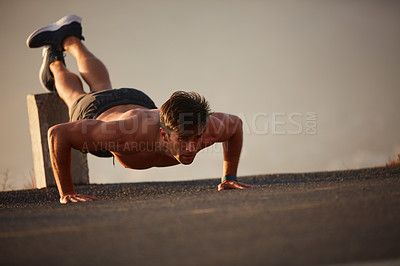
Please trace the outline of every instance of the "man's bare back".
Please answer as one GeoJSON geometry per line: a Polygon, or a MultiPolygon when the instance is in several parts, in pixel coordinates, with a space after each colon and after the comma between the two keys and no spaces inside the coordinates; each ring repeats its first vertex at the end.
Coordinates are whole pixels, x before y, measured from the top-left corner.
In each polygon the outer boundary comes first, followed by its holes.
{"type": "Polygon", "coordinates": [[[159,109],[154,109],[150,110],[138,105],[119,105],[109,109],[99,116],[97,119],[105,122],[115,121],[134,120],[133,124],[138,124],[137,130],[143,133],[143,137],[137,135],[138,139],[142,139],[140,142],[126,140],[123,149],[118,151],[111,151],[116,159],[126,168],[137,169],[145,169],[153,167],[164,167],[179,164],[174,158],[161,153],[161,148],[159,136],[159,109]],[[139,126],[139,119],[141,120],[140,127],[139,126]]]}

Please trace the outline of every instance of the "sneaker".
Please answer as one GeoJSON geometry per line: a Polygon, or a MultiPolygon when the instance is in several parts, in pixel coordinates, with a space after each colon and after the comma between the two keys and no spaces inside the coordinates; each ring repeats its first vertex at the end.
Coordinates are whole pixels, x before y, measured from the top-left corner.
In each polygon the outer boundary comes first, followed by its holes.
{"type": "Polygon", "coordinates": [[[43,49],[42,55],[43,59],[42,64],[39,73],[39,78],[42,85],[42,86],[50,91],[56,91],[54,77],[51,71],[50,70],[50,64],[55,61],[61,60],[64,65],[65,65],[64,56],[63,52],[59,50],[54,49],[53,47],[48,46],[44,48],[43,49]]]}
{"type": "Polygon", "coordinates": [[[33,32],[28,38],[26,42],[29,48],[35,48],[45,46],[51,46],[56,49],[62,51],[64,50],[61,45],[62,41],[69,36],[74,36],[82,40],[84,40],[82,33],[81,18],[76,15],[69,15],[62,18],[56,22],[52,24],[43,27],[33,32]]]}

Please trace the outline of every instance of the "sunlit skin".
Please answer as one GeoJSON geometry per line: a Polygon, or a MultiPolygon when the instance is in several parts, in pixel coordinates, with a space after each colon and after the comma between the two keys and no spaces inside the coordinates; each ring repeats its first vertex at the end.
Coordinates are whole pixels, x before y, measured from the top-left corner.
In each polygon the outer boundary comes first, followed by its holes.
{"type": "MultiPolygon", "coordinates": [[[[60,124],[50,128],[48,133],[49,149],[53,171],[60,196],[60,203],[100,200],[96,197],[87,195],[77,194],[74,189],[71,173],[71,148],[83,151],[109,150],[124,167],[134,169],[146,169],[154,167],[166,167],[179,164],[188,165],[192,163],[199,151],[217,142],[223,142],[223,175],[236,175],[243,141],[242,121],[237,116],[221,113],[214,113],[210,115],[204,128],[189,134],[179,134],[173,130],[168,132],[160,126],[160,111],[156,109],[149,109],[136,105],[129,104],[115,106],[102,113],[96,120],[92,119],[60,124]]],[[[80,39],[70,36],[63,40],[63,48],[76,59],[79,71],[92,92],[112,89],[107,70],[103,64],[84,46],[80,39]]],[[[58,94],[70,108],[75,101],[86,94],[83,89],[82,84],[78,76],[71,72],[58,60],[50,64],[50,69],[53,73],[58,94]]],[[[248,188],[252,186],[233,181],[225,181],[218,185],[218,190],[248,188]]]]}
{"type": "MultiPolygon", "coordinates": [[[[74,190],[70,170],[70,157],[71,147],[79,150],[88,151],[97,150],[101,147],[108,147],[118,161],[127,168],[136,169],[145,169],[153,167],[165,167],[179,164],[190,165],[199,151],[217,142],[223,142],[224,154],[223,174],[236,175],[242,144],[242,134],[241,119],[235,116],[221,113],[214,113],[209,117],[207,129],[191,135],[181,135],[173,131],[168,132],[160,127],[158,120],[160,110],[156,109],[151,110],[136,106],[124,105],[112,108],[96,120],[84,120],[56,125],[49,130],[49,145],[53,168],[62,203],[98,200],[94,196],[76,194],[74,190]],[[134,125],[138,127],[127,135],[126,130],[132,129],[134,125]],[[115,119],[116,112],[120,114],[119,118],[115,119]]],[[[231,189],[240,189],[254,187],[233,181],[225,181],[218,186],[218,190],[231,189]]]]}
{"type": "MultiPolygon", "coordinates": [[[[175,132],[171,132],[169,136],[164,129],[160,129],[161,133],[170,144],[169,146],[171,154],[175,157],[176,160],[185,165],[190,164],[194,161],[196,154],[201,150],[204,131],[196,132],[192,135],[180,135],[175,132]]],[[[226,189],[240,189],[257,187],[258,186],[249,185],[239,182],[227,180],[218,185],[218,190],[220,191],[226,189]]]]}
{"type": "Polygon", "coordinates": [[[160,128],[160,132],[163,138],[168,144],[169,151],[174,158],[181,164],[187,165],[192,163],[197,153],[201,150],[202,146],[202,140],[204,132],[196,132],[190,135],[181,135],[177,133],[172,131],[168,132],[160,128]]]}

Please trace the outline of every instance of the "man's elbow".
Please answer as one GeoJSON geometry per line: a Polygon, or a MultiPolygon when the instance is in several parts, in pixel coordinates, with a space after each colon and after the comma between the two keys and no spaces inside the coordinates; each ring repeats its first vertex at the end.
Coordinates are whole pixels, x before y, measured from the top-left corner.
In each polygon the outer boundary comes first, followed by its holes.
{"type": "Polygon", "coordinates": [[[49,143],[55,142],[54,141],[54,140],[61,136],[63,131],[63,128],[61,124],[60,124],[50,127],[47,133],[47,135],[49,143]]]}

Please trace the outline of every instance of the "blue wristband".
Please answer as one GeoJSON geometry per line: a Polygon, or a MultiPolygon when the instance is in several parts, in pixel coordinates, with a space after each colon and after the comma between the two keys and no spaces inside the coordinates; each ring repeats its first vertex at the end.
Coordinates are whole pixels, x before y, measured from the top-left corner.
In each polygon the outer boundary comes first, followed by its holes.
{"type": "Polygon", "coordinates": [[[227,180],[232,180],[237,182],[237,176],[233,175],[225,175],[221,180],[221,182],[223,182],[227,180]]]}

